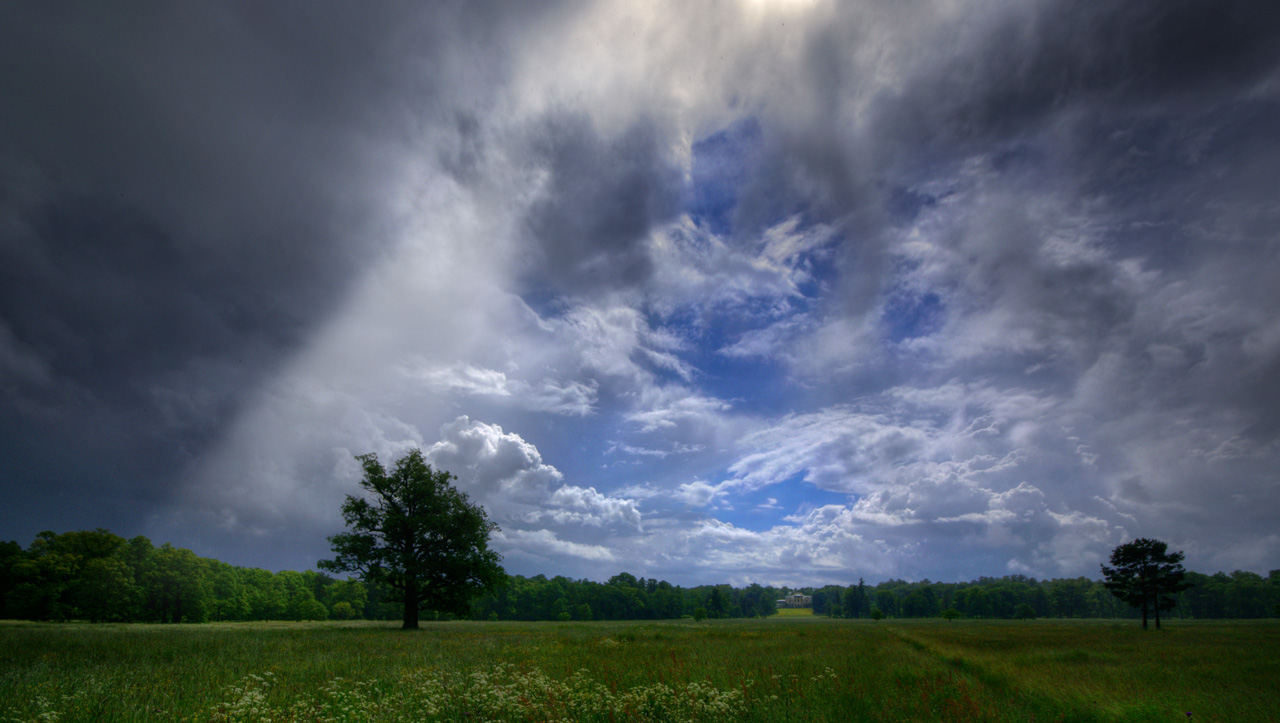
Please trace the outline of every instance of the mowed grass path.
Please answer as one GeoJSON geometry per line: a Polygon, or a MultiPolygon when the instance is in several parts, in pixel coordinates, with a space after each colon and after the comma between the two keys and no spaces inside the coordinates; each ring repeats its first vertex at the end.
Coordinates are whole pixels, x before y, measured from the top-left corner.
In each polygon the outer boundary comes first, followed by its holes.
{"type": "Polygon", "coordinates": [[[471,721],[484,720],[1009,721],[1185,721],[1189,710],[1193,721],[1280,721],[1280,624],[1273,622],[1175,622],[1144,634],[1134,622],[1088,621],[841,621],[809,616],[763,620],[641,623],[428,623],[417,633],[403,633],[388,623],[224,624],[181,626],[0,623],[0,719],[83,721],[471,721]]]}

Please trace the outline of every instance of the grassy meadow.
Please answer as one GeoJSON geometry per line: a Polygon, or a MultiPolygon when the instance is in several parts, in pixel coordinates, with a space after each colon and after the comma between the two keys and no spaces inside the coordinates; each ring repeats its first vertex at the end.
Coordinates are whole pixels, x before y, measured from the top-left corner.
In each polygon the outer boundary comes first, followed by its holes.
{"type": "Polygon", "coordinates": [[[814,617],[812,608],[783,608],[776,611],[776,618],[791,618],[795,617],[808,618],[814,617]]]}
{"type": "Polygon", "coordinates": [[[182,625],[116,625],[0,623],[0,721],[481,721],[1187,721],[1280,721],[1280,624],[1273,622],[1171,622],[1164,631],[1143,633],[1133,621],[845,621],[789,614],[765,620],[639,623],[427,623],[419,632],[403,633],[390,623],[261,623],[182,625]]]}

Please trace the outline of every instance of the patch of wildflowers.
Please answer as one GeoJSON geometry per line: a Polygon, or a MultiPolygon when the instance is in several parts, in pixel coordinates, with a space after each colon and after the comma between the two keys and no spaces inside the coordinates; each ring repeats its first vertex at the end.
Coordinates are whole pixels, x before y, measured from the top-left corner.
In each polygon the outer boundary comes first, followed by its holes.
{"type": "Polygon", "coordinates": [[[313,697],[296,702],[288,709],[273,709],[266,700],[271,680],[252,674],[226,690],[229,699],[213,708],[211,720],[217,723],[259,723],[291,721],[313,723],[389,722],[396,723],[465,720],[504,722],[621,721],[632,723],[665,723],[679,721],[731,721],[739,718],[748,710],[742,690],[722,690],[707,682],[696,681],[676,686],[660,683],[614,691],[591,678],[588,670],[579,670],[565,680],[553,679],[539,670],[522,670],[510,663],[461,675],[416,669],[403,675],[394,683],[355,682],[335,677],[313,697]]]}

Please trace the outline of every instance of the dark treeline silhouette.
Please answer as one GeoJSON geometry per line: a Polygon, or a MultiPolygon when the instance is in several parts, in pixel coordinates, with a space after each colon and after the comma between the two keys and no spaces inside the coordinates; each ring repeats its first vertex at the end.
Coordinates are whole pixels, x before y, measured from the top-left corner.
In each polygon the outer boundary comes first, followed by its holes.
{"type": "MultiPolygon", "coordinates": [[[[25,549],[16,542],[0,543],[0,619],[85,620],[100,622],[177,622],[354,619],[400,619],[402,606],[388,602],[388,591],[356,580],[340,580],[320,572],[271,571],[229,565],[167,544],[156,546],[144,536],[125,539],[102,529],[58,534],[43,532],[25,549]]],[[[875,610],[890,618],[958,617],[963,618],[1132,618],[1140,613],[1113,596],[1100,582],[1085,578],[1042,580],[1016,575],[958,583],[888,581],[875,585],[859,584],[800,589],[751,586],[708,585],[686,588],[621,572],[606,582],[508,575],[504,586],[473,599],[468,617],[481,620],[634,620],[690,617],[729,618],[765,616],[775,613],[777,600],[797,591],[811,596],[814,614],[869,619],[875,610]]],[[[1265,578],[1249,571],[1208,575],[1188,571],[1186,579],[1193,587],[1179,593],[1169,618],[1256,618],[1280,615],[1280,570],[1265,578]]]]}
{"type": "Polygon", "coordinates": [[[776,601],[786,594],[786,590],[754,584],[741,589],[727,585],[709,585],[683,589],[660,580],[639,578],[625,572],[614,576],[604,583],[587,580],[573,580],[559,576],[549,579],[541,575],[533,577],[509,576],[507,585],[495,592],[476,598],[472,604],[472,618],[491,620],[621,620],[674,619],[686,616],[720,618],[762,617],[777,613],[776,601]]]}
{"type": "MultiPolygon", "coordinates": [[[[1115,597],[1101,581],[1079,578],[1040,580],[1020,575],[996,578],[982,577],[975,581],[954,583],[890,580],[874,586],[828,586],[812,590],[814,613],[842,617],[870,617],[872,608],[880,610],[885,616],[902,618],[949,617],[948,611],[961,618],[998,619],[1035,618],[1138,618],[1141,612],[1115,597]]],[[[1186,580],[1192,586],[1176,595],[1177,602],[1167,618],[1236,619],[1280,616],[1280,570],[1272,570],[1266,578],[1252,572],[1240,571],[1208,575],[1187,571],[1186,580]]]]}
{"type": "Polygon", "coordinates": [[[102,529],[58,534],[42,531],[25,551],[16,542],[0,543],[0,618],[39,620],[83,619],[98,622],[191,622],[253,620],[307,620],[363,617],[370,606],[369,592],[361,582],[339,580],[314,572],[272,571],[237,567],[165,544],[157,547],[143,535],[127,540],[102,529]]]}

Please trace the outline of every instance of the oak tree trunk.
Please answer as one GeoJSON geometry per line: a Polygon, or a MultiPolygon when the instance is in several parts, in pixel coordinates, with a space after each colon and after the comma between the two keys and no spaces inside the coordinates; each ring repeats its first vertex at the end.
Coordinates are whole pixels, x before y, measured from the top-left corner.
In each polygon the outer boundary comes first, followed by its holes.
{"type": "Polygon", "coordinates": [[[419,591],[415,581],[406,582],[404,593],[404,606],[402,630],[419,630],[419,591]]]}

